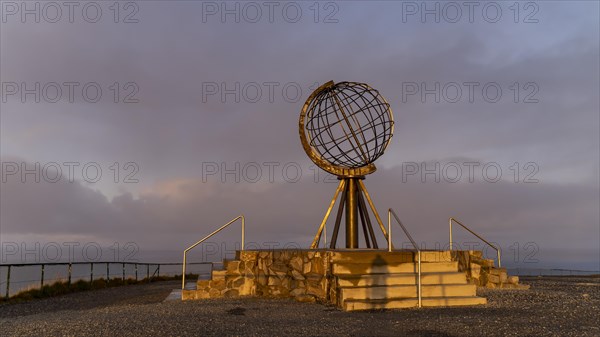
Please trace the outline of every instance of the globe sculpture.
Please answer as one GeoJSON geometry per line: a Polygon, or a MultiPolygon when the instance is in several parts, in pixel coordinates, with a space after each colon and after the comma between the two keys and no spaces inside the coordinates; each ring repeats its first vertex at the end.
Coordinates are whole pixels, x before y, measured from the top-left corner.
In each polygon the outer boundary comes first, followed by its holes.
{"type": "Polygon", "coordinates": [[[359,83],[342,82],[337,84],[325,87],[310,101],[307,113],[306,130],[310,140],[310,146],[315,149],[324,160],[334,165],[349,168],[356,168],[365,166],[372,163],[382,155],[392,136],[393,128],[392,114],[389,105],[379,93],[365,84],[359,83]]]}
{"type": "Polygon", "coordinates": [[[335,83],[330,81],[316,89],[307,99],[300,114],[299,131],[303,148],[312,161],[323,170],[338,176],[340,182],[311,247],[317,248],[328,218],[340,192],[342,193],[331,241],[330,248],[335,250],[342,216],[345,208],[346,248],[352,249],[359,248],[359,217],[362,225],[365,244],[367,248],[378,248],[365,199],[368,203],[385,237],[389,239],[386,230],[362,181],[365,175],[375,172],[374,161],[383,154],[392,137],[394,128],[393,115],[390,106],[377,90],[364,83],[348,82],[335,83]]]}

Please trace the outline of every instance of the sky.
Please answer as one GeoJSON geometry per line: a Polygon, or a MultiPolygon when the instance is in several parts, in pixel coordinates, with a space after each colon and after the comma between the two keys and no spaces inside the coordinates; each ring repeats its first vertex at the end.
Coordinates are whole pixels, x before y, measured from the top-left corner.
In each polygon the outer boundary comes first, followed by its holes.
{"type": "MultiPolygon", "coordinates": [[[[501,247],[505,262],[520,267],[600,270],[600,189],[599,185],[600,137],[600,13],[597,1],[472,2],[400,1],[247,2],[151,1],[29,2],[1,1],[0,36],[0,159],[3,167],[0,194],[0,241],[4,260],[27,262],[56,258],[57,245],[64,260],[70,244],[83,251],[74,260],[93,259],[83,253],[89,246],[113,247],[130,257],[178,262],[182,250],[240,213],[246,216],[248,241],[260,247],[309,246],[336,187],[336,180],[315,166],[304,153],[298,135],[298,117],[305,100],[317,86],[330,80],[368,83],[389,101],[394,114],[395,132],[385,154],[374,163],[379,169],[364,180],[382,217],[393,207],[421,247],[432,249],[448,245],[448,217],[455,217],[501,247]]],[[[239,226],[213,237],[218,244],[239,241],[239,226]]],[[[457,229],[456,240],[464,245],[475,244],[476,239],[457,229]]],[[[396,230],[395,242],[399,247],[407,242],[396,230]]]]}

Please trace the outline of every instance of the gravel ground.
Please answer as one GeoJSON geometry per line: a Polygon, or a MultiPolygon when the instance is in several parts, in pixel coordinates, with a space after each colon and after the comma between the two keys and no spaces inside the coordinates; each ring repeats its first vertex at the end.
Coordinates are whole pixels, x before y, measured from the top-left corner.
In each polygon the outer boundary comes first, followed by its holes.
{"type": "Polygon", "coordinates": [[[537,277],[522,279],[522,283],[531,284],[531,290],[480,290],[478,295],[488,297],[488,305],[480,307],[430,308],[346,313],[330,306],[312,303],[298,303],[292,300],[251,298],[196,301],[163,301],[171,291],[180,284],[176,281],[161,282],[77,293],[29,302],[0,305],[0,332],[1,336],[24,335],[70,335],[74,336],[101,335],[163,335],[176,336],[187,335],[208,336],[212,335],[293,336],[305,335],[316,336],[348,335],[359,336],[391,335],[400,336],[600,336],[600,278],[583,278],[537,277]]]}

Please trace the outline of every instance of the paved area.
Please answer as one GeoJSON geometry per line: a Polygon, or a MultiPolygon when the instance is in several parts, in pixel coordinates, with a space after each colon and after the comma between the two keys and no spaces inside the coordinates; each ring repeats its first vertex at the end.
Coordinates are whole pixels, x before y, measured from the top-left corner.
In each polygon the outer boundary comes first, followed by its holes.
{"type": "Polygon", "coordinates": [[[84,336],[107,335],[155,336],[160,335],[181,336],[188,335],[203,336],[222,335],[276,336],[600,336],[600,278],[524,278],[522,282],[531,285],[531,290],[479,290],[478,295],[487,297],[489,304],[482,307],[432,308],[345,313],[333,307],[312,303],[298,303],[292,300],[251,298],[196,301],[165,301],[169,294],[181,284],[176,281],[161,282],[84,292],[22,303],[0,304],[0,324],[2,336],[31,335],[71,335],[84,336]]]}

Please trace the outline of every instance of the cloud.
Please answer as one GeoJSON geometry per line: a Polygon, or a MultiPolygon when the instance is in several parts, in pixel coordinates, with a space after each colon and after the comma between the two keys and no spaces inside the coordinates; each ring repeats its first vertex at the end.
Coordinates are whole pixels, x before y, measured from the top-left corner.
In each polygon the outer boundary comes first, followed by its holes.
{"type": "Polygon", "coordinates": [[[1,235],[89,235],[106,238],[125,237],[155,246],[179,247],[243,211],[249,218],[250,237],[259,240],[296,240],[309,243],[336,184],[313,184],[315,169],[302,151],[297,132],[299,110],[315,85],[330,80],[368,82],[389,100],[395,114],[396,132],[385,155],[377,163],[380,170],[366,181],[381,211],[393,205],[422,241],[446,241],[445,222],[453,214],[509,245],[511,240],[539,241],[541,249],[598,249],[599,117],[599,66],[598,3],[539,2],[538,23],[516,23],[506,3],[501,22],[488,24],[479,14],[474,23],[423,22],[418,14],[403,23],[403,3],[338,2],[337,23],[322,23],[328,9],[322,8],[316,24],[309,4],[299,3],[305,10],[301,21],[292,25],[277,17],[274,23],[221,22],[220,14],[203,23],[201,2],[139,2],[138,24],[115,23],[107,6],[101,23],[22,23],[17,16],[2,24],[1,81],[18,83],[81,82],[74,104],[64,96],[57,103],[22,101],[17,94],[1,104],[1,155],[3,161],[99,163],[105,172],[100,183],[2,183],[1,235]],[[504,170],[504,180],[497,183],[421,183],[413,178],[402,184],[402,162],[497,161],[504,170]],[[258,182],[222,183],[217,174],[204,181],[205,164],[234,165],[280,163],[274,183],[263,179],[258,182]],[[511,183],[509,167],[516,162],[521,169],[530,161],[538,165],[540,184],[511,183]],[[421,89],[450,84],[456,82],[463,91],[459,102],[450,102],[443,92],[421,96],[421,89]],[[102,86],[102,101],[87,104],[79,89],[89,81],[102,86]],[[296,183],[287,183],[280,173],[285,162],[302,166],[304,179],[296,183]],[[503,92],[500,101],[490,104],[481,93],[486,83],[498,84],[503,92]],[[128,81],[137,84],[139,103],[122,103],[128,81]],[[249,84],[256,84],[262,91],[259,101],[251,102],[242,91],[249,84]],[[123,183],[125,163],[136,164],[135,184],[123,183]],[[291,101],[282,88],[289,84],[302,90],[299,98],[291,101]],[[466,82],[478,82],[473,103],[469,102],[466,82]],[[205,83],[217,84],[220,92],[206,97],[205,83]],[[406,83],[419,85],[419,93],[406,95],[406,83]],[[118,163],[120,177],[114,183],[110,166],[118,163]],[[119,86],[118,104],[114,102],[114,82],[119,86]],[[237,86],[241,88],[235,95],[221,92],[237,86]],[[537,103],[522,102],[530,93],[537,103]],[[275,82],[272,98],[267,84],[275,82]]]}
{"type": "MultiPolygon", "coordinates": [[[[105,242],[135,241],[143,250],[172,249],[178,250],[207,234],[240,213],[246,216],[248,241],[262,243],[271,241],[295,242],[307,248],[320,222],[335,188],[335,183],[314,183],[312,175],[308,174],[296,183],[282,182],[255,184],[243,180],[238,183],[216,179],[205,182],[191,178],[176,178],[158,183],[135,198],[128,192],[109,200],[100,192],[78,182],[36,183],[10,179],[2,185],[2,200],[1,219],[3,235],[47,234],[52,236],[87,235],[105,242]]],[[[479,178],[472,182],[447,183],[442,178],[438,184],[431,176],[424,182],[417,176],[408,176],[403,183],[402,166],[381,170],[364,180],[384,220],[387,208],[394,208],[415,239],[430,248],[447,245],[447,219],[452,215],[491,241],[499,243],[509,255],[509,247],[515,243],[522,246],[532,241],[540,248],[540,258],[545,261],[566,262],[580,261],[579,253],[594,261],[589,252],[598,252],[598,214],[594,206],[600,202],[597,191],[592,185],[561,185],[550,183],[526,184],[503,180],[492,184],[479,178]],[[570,254],[554,255],[557,250],[568,250],[570,254]]],[[[479,241],[457,228],[456,242],[470,242],[479,241]]],[[[227,241],[238,236],[237,229],[215,239],[227,241]]],[[[395,239],[397,243],[408,242],[398,230],[395,239]]],[[[334,215],[329,220],[330,237],[334,215]]],[[[384,240],[378,234],[381,245],[384,240]]]]}

